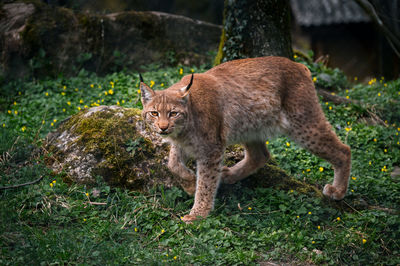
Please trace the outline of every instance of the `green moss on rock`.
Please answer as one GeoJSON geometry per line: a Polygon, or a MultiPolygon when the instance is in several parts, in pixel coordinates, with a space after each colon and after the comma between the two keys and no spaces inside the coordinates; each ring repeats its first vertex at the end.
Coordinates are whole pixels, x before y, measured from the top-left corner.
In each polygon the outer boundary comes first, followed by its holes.
{"type": "Polygon", "coordinates": [[[113,185],[128,187],[135,190],[143,190],[146,185],[158,183],[163,177],[158,174],[172,177],[166,168],[165,161],[168,149],[162,144],[162,140],[146,131],[138,109],[130,109],[113,106],[99,106],[75,115],[64,121],[57,131],[50,134],[45,145],[46,149],[54,154],[56,160],[50,160],[49,164],[54,170],[61,167],[73,181],[84,183],[93,183],[96,175],[102,176],[105,181],[113,185]],[[140,140],[140,145],[132,147],[133,140],[140,140]],[[154,143],[159,143],[161,148],[156,148],[154,143]]]}

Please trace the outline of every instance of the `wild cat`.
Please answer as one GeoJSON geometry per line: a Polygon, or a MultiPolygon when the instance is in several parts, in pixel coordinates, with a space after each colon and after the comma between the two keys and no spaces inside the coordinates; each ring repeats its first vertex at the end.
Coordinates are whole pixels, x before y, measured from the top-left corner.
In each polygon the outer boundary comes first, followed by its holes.
{"type": "Polygon", "coordinates": [[[318,100],[310,72],[305,66],[282,57],[266,57],[236,60],[224,63],[211,69],[204,73],[183,77],[181,81],[162,91],[154,91],[141,80],[140,86],[143,109],[142,115],[147,124],[156,132],[166,137],[171,144],[168,166],[173,173],[180,177],[183,188],[190,194],[195,194],[194,204],[189,214],[182,218],[186,223],[195,220],[198,216],[205,217],[212,211],[217,188],[220,182],[232,184],[247,177],[265,164],[270,156],[264,141],[277,134],[283,134],[314,154],[330,162],[335,170],[333,184],[326,184],[323,190],[323,194],[335,200],[341,200],[346,195],[351,165],[351,152],[349,147],[341,142],[333,131],[331,126],[325,117],[318,100]],[[245,158],[232,167],[227,167],[222,165],[224,150],[229,144],[243,144],[245,149],[245,158]],[[184,165],[189,158],[194,158],[196,162],[196,174],[184,165]]]}

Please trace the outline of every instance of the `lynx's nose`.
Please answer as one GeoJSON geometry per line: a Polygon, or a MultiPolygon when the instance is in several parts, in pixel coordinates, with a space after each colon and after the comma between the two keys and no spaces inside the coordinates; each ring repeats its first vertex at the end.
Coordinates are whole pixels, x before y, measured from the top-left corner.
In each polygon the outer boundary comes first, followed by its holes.
{"type": "Polygon", "coordinates": [[[159,127],[161,131],[161,132],[165,132],[168,128],[168,124],[160,124],[159,127]]]}

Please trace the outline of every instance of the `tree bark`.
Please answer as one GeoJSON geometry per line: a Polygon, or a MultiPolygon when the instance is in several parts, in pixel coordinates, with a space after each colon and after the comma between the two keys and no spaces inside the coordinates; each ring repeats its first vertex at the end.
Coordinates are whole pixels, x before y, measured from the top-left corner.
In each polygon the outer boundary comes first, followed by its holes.
{"type": "Polygon", "coordinates": [[[290,29],[290,9],[288,0],[255,0],[251,1],[241,0],[225,0],[224,19],[224,25],[217,56],[215,60],[215,66],[226,61],[243,58],[265,56],[272,55],[292,58],[292,53],[290,29]]]}

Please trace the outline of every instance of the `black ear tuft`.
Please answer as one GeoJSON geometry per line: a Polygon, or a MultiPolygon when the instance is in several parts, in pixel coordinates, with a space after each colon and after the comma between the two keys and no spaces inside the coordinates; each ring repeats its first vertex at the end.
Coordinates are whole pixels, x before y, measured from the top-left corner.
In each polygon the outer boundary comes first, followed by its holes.
{"type": "Polygon", "coordinates": [[[143,79],[142,75],[139,73],[140,82],[144,82],[143,79]]]}
{"type": "Polygon", "coordinates": [[[192,85],[194,76],[194,73],[192,73],[191,79],[187,87],[186,86],[186,91],[188,91],[192,85]]]}
{"type": "Polygon", "coordinates": [[[189,94],[189,90],[193,83],[194,76],[193,72],[189,83],[186,88],[182,88],[181,90],[182,94],[182,98],[184,98],[189,94]]]}

